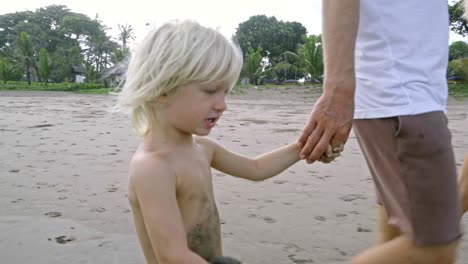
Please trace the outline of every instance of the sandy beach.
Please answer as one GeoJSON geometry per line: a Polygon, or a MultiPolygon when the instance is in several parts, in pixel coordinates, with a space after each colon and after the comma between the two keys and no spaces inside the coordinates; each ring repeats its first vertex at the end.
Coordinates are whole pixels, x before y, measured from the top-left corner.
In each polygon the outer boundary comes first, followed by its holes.
{"type": "MultiPolygon", "coordinates": [[[[128,264],[145,263],[138,244],[127,199],[127,174],[128,162],[138,143],[138,139],[131,130],[129,118],[122,114],[113,114],[108,111],[113,104],[114,97],[107,95],[87,95],[59,92],[0,92],[0,264],[99,263],[128,264]]],[[[377,212],[373,183],[353,133],[342,156],[330,164],[314,164],[298,163],[277,176],[264,182],[254,183],[213,171],[215,193],[221,218],[224,255],[235,257],[249,264],[328,263],[343,263],[375,242],[377,226],[377,212]]],[[[301,87],[288,89],[250,90],[228,96],[228,109],[210,136],[234,151],[253,157],[296,140],[307,119],[318,94],[301,87]]],[[[462,165],[463,154],[468,151],[468,100],[449,100],[448,116],[458,168],[462,165]]],[[[464,237],[459,250],[459,264],[468,264],[468,243],[464,237]]],[[[464,216],[463,225],[468,229],[468,216],[464,216]]]]}

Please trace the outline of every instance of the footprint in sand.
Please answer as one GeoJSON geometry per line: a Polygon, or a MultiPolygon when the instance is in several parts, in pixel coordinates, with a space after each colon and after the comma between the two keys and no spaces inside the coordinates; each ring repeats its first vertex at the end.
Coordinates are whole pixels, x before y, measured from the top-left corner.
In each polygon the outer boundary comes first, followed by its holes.
{"type": "Polygon", "coordinates": [[[278,221],[271,217],[264,217],[262,218],[264,222],[269,223],[275,223],[278,221]]]}
{"type": "Polygon", "coordinates": [[[115,192],[119,189],[116,187],[109,187],[111,188],[107,188],[107,192],[115,192]]]}
{"type": "Polygon", "coordinates": [[[338,198],[344,201],[348,202],[360,199],[365,199],[367,198],[363,195],[359,194],[349,194],[345,196],[338,198]]]}
{"type": "Polygon", "coordinates": [[[319,221],[326,221],[326,218],[323,216],[316,216],[313,218],[319,221]]]}
{"type": "Polygon", "coordinates": [[[371,232],[371,230],[367,228],[359,227],[357,228],[357,232],[371,232]]]}
{"type": "Polygon", "coordinates": [[[278,184],[283,184],[287,182],[288,181],[280,180],[275,180],[277,181],[273,181],[273,183],[278,184]]]}
{"type": "Polygon", "coordinates": [[[41,128],[55,126],[51,124],[40,124],[42,125],[38,125],[27,127],[30,128],[41,128]]]}
{"type": "MultiPolygon", "coordinates": [[[[77,239],[73,237],[61,236],[57,236],[59,237],[55,237],[55,239],[56,243],[63,244],[65,244],[73,241],[77,239]]],[[[48,240],[50,241],[51,239],[49,238],[48,240]]]]}
{"type": "Polygon", "coordinates": [[[339,253],[341,254],[339,255],[346,256],[347,254],[347,253],[339,248],[335,248],[335,250],[339,253]]]}
{"type": "Polygon", "coordinates": [[[315,263],[313,259],[309,258],[307,253],[306,250],[294,244],[288,243],[283,243],[271,242],[263,241],[260,243],[265,244],[269,244],[273,246],[280,246],[282,251],[283,252],[288,254],[288,258],[294,263],[315,263]]]}
{"type": "Polygon", "coordinates": [[[271,217],[266,216],[264,217],[259,216],[255,214],[252,213],[247,216],[250,218],[258,218],[263,220],[264,222],[269,223],[276,223],[277,221],[277,220],[271,217]]]}
{"type": "Polygon", "coordinates": [[[94,212],[100,212],[98,213],[106,211],[106,209],[102,207],[97,207],[93,208],[89,211],[94,212]]]}
{"type": "Polygon", "coordinates": [[[298,257],[294,254],[290,254],[289,256],[288,254],[288,258],[294,263],[302,264],[305,263],[314,263],[314,261],[312,259],[308,258],[306,259],[298,257]]]}
{"type": "Polygon", "coordinates": [[[60,217],[62,214],[59,212],[47,212],[49,213],[45,213],[45,215],[51,217],[55,218],[56,217],[60,217]]]}

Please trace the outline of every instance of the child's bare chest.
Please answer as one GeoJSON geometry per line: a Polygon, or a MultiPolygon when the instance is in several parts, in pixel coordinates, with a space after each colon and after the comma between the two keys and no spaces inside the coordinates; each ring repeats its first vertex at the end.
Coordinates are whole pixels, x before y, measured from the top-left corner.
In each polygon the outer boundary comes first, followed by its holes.
{"type": "Polygon", "coordinates": [[[211,169],[207,161],[202,158],[193,158],[195,159],[188,160],[177,169],[177,198],[181,212],[186,218],[193,218],[192,214],[199,216],[201,213],[205,213],[214,210],[215,204],[213,192],[211,169]]]}
{"type": "Polygon", "coordinates": [[[219,255],[221,250],[220,233],[220,225],[219,216],[214,197],[212,183],[211,168],[206,162],[200,161],[185,163],[178,171],[178,176],[177,199],[184,224],[187,234],[188,247],[206,259],[209,259],[219,255]]]}

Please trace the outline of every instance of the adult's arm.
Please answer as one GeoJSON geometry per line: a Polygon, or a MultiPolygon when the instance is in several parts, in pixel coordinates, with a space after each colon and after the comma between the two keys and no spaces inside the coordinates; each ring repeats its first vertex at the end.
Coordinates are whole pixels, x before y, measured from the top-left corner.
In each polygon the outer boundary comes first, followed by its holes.
{"type": "Polygon", "coordinates": [[[309,120],[298,141],[303,145],[301,152],[301,158],[306,160],[310,163],[315,161],[325,154],[329,145],[335,147],[345,143],[347,140],[352,127],[354,108],[355,80],[354,55],[355,49],[355,43],[359,22],[359,12],[360,0],[323,0],[323,29],[322,38],[324,54],[324,80],[323,93],[315,105],[311,113],[309,120]]]}

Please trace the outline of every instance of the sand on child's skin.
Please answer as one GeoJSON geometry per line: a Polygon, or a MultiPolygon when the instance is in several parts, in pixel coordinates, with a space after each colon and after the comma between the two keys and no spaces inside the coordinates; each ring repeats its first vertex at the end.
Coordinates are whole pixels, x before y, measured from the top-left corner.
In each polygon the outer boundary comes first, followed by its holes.
{"type": "MultiPolygon", "coordinates": [[[[130,121],[125,115],[106,112],[113,102],[112,96],[49,92],[0,92],[0,254],[4,263],[127,263],[145,263],[135,234],[127,198],[127,163],[139,141],[130,130],[130,121]]],[[[215,193],[221,218],[224,253],[252,264],[275,263],[346,263],[351,257],[374,243],[377,229],[377,214],[372,181],[353,133],[341,156],[329,165],[298,163],[278,176],[264,182],[254,183],[213,172],[215,193]]],[[[253,156],[296,140],[318,95],[300,87],[288,89],[254,90],[228,96],[228,109],[211,136],[233,151],[253,156]]],[[[458,168],[460,168],[464,153],[468,151],[468,101],[449,100],[448,116],[458,168]]],[[[458,264],[468,263],[468,243],[461,241],[458,264]]],[[[463,221],[467,227],[468,216],[463,221]]]]}

